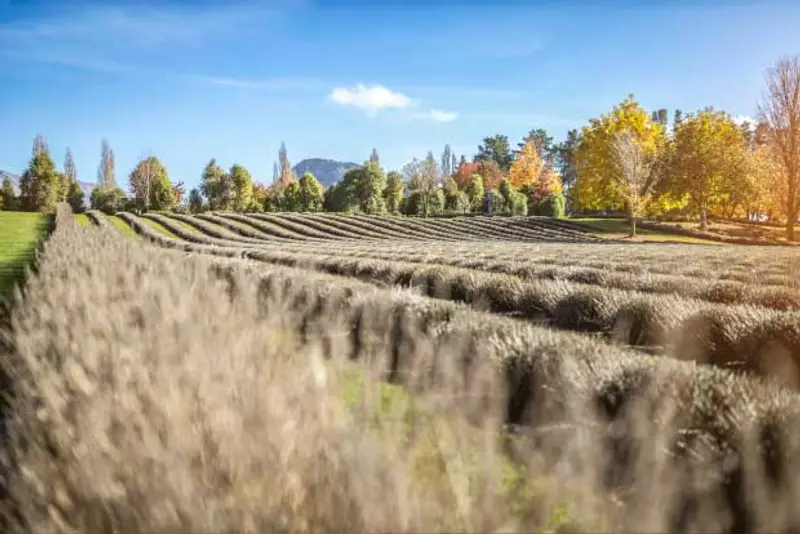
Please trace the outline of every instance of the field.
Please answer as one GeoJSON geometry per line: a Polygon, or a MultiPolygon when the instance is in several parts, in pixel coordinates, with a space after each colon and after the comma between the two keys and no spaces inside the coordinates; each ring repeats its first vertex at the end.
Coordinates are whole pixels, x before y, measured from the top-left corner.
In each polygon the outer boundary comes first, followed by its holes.
{"type": "Polygon", "coordinates": [[[21,280],[25,269],[33,260],[37,245],[45,237],[49,221],[45,215],[34,213],[11,213],[0,213],[0,300],[10,297],[10,292],[14,284],[21,280]]]}
{"type": "Polygon", "coordinates": [[[323,214],[120,214],[114,218],[90,211],[87,225],[62,206],[38,267],[14,309],[5,366],[11,381],[5,476],[10,531],[430,532],[434,531],[509,532],[794,532],[800,530],[800,438],[800,294],[797,252],[787,247],[640,243],[602,238],[557,220],[532,217],[420,219],[323,214]]]}

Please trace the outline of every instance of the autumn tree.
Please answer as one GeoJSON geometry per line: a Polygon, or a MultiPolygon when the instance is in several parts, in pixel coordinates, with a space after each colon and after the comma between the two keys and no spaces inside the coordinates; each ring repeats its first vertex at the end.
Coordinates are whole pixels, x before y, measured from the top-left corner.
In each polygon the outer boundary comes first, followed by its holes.
{"type": "Polygon", "coordinates": [[[231,189],[231,208],[235,211],[240,213],[246,211],[250,205],[253,192],[252,177],[245,167],[241,165],[235,164],[230,168],[229,177],[231,189]]]}
{"type": "Polygon", "coordinates": [[[800,208],[800,55],[780,60],[775,67],[769,70],[766,75],[767,91],[759,110],[760,117],[767,127],[766,136],[780,164],[782,172],[778,176],[781,188],[785,191],[783,211],[786,217],[786,232],[788,241],[794,241],[794,228],[800,208]]]}
{"type": "Polygon", "coordinates": [[[383,195],[387,212],[391,214],[399,214],[404,190],[405,186],[403,182],[403,177],[398,171],[390,171],[387,175],[386,180],[386,184],[383,195]]]}
{"type": "Polygon", "coordinates": [[[452,177],[456,182],[461,190],[466,190],[475,174],[480,175],[481,167],[481,163],[473,162],[465,162],[456,168],[452,175],[452,177]]]}
{"type": "Polygon", "coordinates": [[[716,211],[729,199],[731,190],[744,187],[749,170],[746,150],[740,130],[728,114],[708,108],[695,114],[689,114],[683,118],[676,128],[673,141],[674,145],[673,160],[671,166],[672,189],[688,196],[690,208],[701,217],[701,228],[705,228],[709,213],[716,211]]]}
{"type": "Polygon", "coordinates": [[[115,173],[115,156],[113,150],[106,139],[103,139],[101,143],[101,161],[98,167],[98,186],[104,189],[111,190],[117,188],[115,173]]]}
{"type": "Polygon", "coordinates": [[[273,165],[273,174],[272,185],[274,186],[280,183],[280,168],[277,163],[278,162],[274,162],[273,165]]]}
{"type": "Polygon", "coordinates": [[[497,164],[500,170],[504,172],[507,172],[513,160],[513,154],[510,146],[508,136],[498,134],[493,136],[484,138],[482,143],[478,148],[478,152],[474,157],[474,162],[486,162],[491,161],[497,164]]]}
{"type": "Polygon", "coordinates": [[[61,178],[51,157],[43,136],[37,135],[34,141],[31,159],[19,182],[20,193],[19,201],[22,211],[29,211],[54,212],[59,199],[61,178]]]}
{"type": "Polygon", "coordinates": [[[523,138],[522,142],[518,143],[518,147],[515,153],[515,158],[524,152],[527,145],[532,144],[540,160],[544,163],[552,166],[556,165],[556,160],[558,153],[558,147],[553,142],[553,137],[549,135],[545,129],[540,128],[530,130],[528,134],[523,138]]]}
{"type": "Polygon", "coordinates": [[[264,212],[270,193],[270,188],[261,183],[253,183],[252,190],[252,195],[250,203],[247,209],[248,212],[264,212]]]}
{"type": "Polygon", "coordinates": [[[543,170],[544,165],[540,154],[540,150],[536,145],[534,139],[526,142],[512,164],[508,174],[508,179],[511,185],[517,190],[536,181],[543,170]]]}
{"type": "Polygon", "coordinates": [[[285,187],[295,180],[294,172],[288,158],[288,155],[285,143],[282,141],[279,153],[279,162],[280,168],[279,187],[285,187]]]}
{"type": "Polygon", "coordinates": [[[627,206],[630,224],[630,235],[636,237],[636,220],[641,214],[642,207],[649,197],[653,183],[653,175],[651,171],[653,159],[645,153],[637,138],[630,131],[619,131],[614,134],[611,149],[611,156],[621,178],[619,188],[627,206]]]}
{"type": "Polygon", "coordinates": [[[185,185],[183,181],[179,181],[176,183],[172,184],[172,189],[174,201],[174,205],[177,206],[182,205],[185,195],[185,185]]]}
{"type": "Polygon", "coordinates": [[[627,131],[636,141],[645,158],[655,158],[659,156],[666,142],[665,132],[662,126],[653,122],[650,115],[630,95],[609,113],[591,121],[589,125],[583,127],[580,142],[575,152],[575,159],[578,175],[570,189],[570,196],[578,209],[592,210],[615,209],[619,210],[625,208],[626,198],[625,180],[619,167],[615,162],[612,153],[617,133],[627,131]]]}

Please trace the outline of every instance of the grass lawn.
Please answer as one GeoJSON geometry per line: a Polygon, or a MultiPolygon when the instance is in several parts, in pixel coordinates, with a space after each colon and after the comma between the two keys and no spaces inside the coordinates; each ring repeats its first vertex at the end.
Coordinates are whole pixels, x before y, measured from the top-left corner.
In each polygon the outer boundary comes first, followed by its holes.
{"type": "Polygon", "coordinates": [[[25,267],[33,261],[37,245],[46,237],[50,221],[49,216],[41,213],[9,212],[0,212],[0,298],[9,296],[15,284],[21,281],[25,267]]]}
{"type": "Polygon", "coordinates": [[[92,223],[91,222],[86,214],[74,214],[75,222],[76,222],[78,226],[85,227],[91,227],[92,223]]]}
{"type": "Polygon", "coordinates": [[[167,237],[175,239],[180,239],[179,237],[154,220],[149,219],[145,217],[140,217],[139,220],[143,223],[149,226],[161,234],[167,237]]]}
{"type": "MultiPolygon", "coordinates": [[[[630,239],[628,221],[620,218],[571,218],[567,220],[580,223],[595,230],[592,235],[602,238],[615,239],[630,239]]],[[[669,243],[667,242],[680,243],[714,245],[721,245],[719,242],[674,234],[641,229],[637,228],[637,234],[635,241],[639,242],[660,243],[669,243]]]]}
{"type": "Polygon", "coordinates": [[[131,238],[136,239],[140,238],[138,234],[123,220],[116,216],[106,216],[110,224],[125,236],[131,238]]]}

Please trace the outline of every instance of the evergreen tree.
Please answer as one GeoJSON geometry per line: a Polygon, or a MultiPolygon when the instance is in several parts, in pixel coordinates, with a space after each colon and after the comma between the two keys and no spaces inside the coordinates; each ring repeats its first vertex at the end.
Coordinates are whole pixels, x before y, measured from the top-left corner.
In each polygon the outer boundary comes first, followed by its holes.
{"type": "Polygon", "coordinates": [[[190,190],[188,202],[190,212],[195,214],[200,213],[204,211],[204,204],[202,196],[198,188],[194,188],[190,190]]]}
{"type": "Polygon", "coordinates": [[[50,155],[45,140],[41,135],[37,135],[34,141],[33,154],[28,167],[23,174],[19,182],[20,192],[20,206],[23,211],[29,211],[54,212],[59,199],[60,185],[60,176],[50,155]]]}

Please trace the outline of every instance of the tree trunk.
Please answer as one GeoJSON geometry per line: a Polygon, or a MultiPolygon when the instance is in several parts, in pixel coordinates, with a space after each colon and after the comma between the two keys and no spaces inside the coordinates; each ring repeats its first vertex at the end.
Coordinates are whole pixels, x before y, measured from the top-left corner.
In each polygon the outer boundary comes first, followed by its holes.
{"type": "Polygon", "coordinates": [[[707,211],[705,207],[704,206],[701,210],[701,217],[700,230],[706,231],[707,227],[707,211]]]}
{"type": "Polygon", "coordinates": [[[631,237],[635,238],[636,236],[636,217],[634,216],[632,217],[631,218],[631,237]]]}

